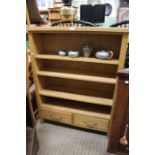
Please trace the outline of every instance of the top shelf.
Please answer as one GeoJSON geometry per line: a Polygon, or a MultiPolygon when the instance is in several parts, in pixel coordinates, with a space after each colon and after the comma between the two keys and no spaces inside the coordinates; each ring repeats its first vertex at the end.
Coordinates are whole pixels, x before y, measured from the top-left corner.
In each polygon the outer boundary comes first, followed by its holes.
{"type": "Polygon", "coordinates": [[[50,55],[40,54],[36,54],[35,57],[37,59],[43,59],[56,60],[69,61],[73,61],[88,62],[93,63],[108,64],[117,65],[119,64],[119,60],[115,59],[109,60],[102,60],[95,58],[87,58],[83,57],[71,58],[67,56],[50,55]]]}
{"type": "Polygon", "coordinates": [[[128,28],[111,28],[95,27],[52,27],[48,25],[44,26],[40,26],[32,25],[28,27],[27,28],[28,32],[38,33],[42,32],[40,33],[61,33],[59,32],[64,33],[78,33],[95,34],[116,34],[120,35],[126,33],[130,32],[129,31],[128,28]]]}

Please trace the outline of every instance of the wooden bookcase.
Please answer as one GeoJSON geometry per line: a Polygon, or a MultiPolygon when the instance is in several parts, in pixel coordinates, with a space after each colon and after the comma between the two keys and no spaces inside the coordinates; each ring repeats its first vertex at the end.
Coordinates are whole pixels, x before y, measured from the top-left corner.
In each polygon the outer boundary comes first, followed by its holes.
{"type": "Polygon", "coordinates": [[[48,120],[54,121],[93,130],[108,132],[109,130],[111,116],[111,112],[115,98],[115,92],[117,80],[116,75],[117,71],[124,68],[125,59],[127,42],[128,42],[128,29],[120,28],[100,28],[84,27],[70,28],[66,27],[30,26],[28,30],[32,55],[32,63],[36,88],[37,89],[36,94],[38,103],[40,118],[41,121],[48,120]],[[100,60],[94,57],[95,51],[102,49],[111,50],[114,52],[114,56],[112,60],[100,60]],[[58,55],[58,50],[76,50],[80,51],[80,57],[76,58],[71,58],[67,56],[63,57],[58,55]],[[83,57],[82,46],[87,42],[91,43],[95,48],[95,49],[91,57],[87,58],[83,57]]]}

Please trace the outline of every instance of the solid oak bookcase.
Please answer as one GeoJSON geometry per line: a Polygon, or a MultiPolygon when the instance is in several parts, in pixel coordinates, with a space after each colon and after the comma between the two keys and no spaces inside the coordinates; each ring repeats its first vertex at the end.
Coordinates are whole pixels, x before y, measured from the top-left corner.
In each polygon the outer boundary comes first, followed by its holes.
{"type": "Polygon", "coordinates": [[[48,120],[67,124],[75,126],[99,131],[108,132],[109,130],[111,115],[116,93],[115,92],[117,80],[116,75],[117,71],[124,68],[125,59],[127,42],[128,42],[128,29],[122,28],[109,28],[75,27],[63,27],[33,26],[29,26],[28,30],[32,55],[31,54],[34,77],[36,88],[36,93],[39,110],[39,113],[41,122],[48,120]],[[102,60],[95,58],[95,51],[104,49],[114,51],[114,55],[112,60],[102,60]],[[63,57],[58,55],[58,50],[76,50],[80,51],[80,57],[75,58],[71,58],[67,56],[63,57]],[[88,58],[83,57],[82,48],[83,44],[90,42],[94,46],[94,50],[90,57],[88,58]]]}

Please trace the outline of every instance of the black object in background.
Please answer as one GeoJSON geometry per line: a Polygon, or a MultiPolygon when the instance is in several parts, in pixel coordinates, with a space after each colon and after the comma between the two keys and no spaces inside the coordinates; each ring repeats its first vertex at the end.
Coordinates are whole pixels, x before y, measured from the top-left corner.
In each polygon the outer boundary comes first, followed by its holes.
{"type": "Polygon", "coordinates": [[[120,6],[118,7],[129,7],[129,0],[120,0],[120,6]]]}
{"type": "Polygon", "coordinates": [[[28,101],[29,103],[28,97],[26,97],[26,126],[28,127],[32,127],[33,129],[34,124],[33,123],[32,116],[29,104],[28,101]]]}
{"type": "Polygon", "coordinates": [[[99,4],[101,5],[94,5],[96,6],[88,5],[81,5],[80,12],[80,20],[82,20],[94,23],[104,23],[105,19],[105,5],[103,4],[99,4]]]}
{"type": "Polygon", "coordinates": [[[62,0],[65,6],[71,6],[72,4],[72,0],[62,0]]]}
{"type": "Polygon", "coordinates": [[[93,14],[92,9],[92,5],[81,5],[80,12],[80,19],[85,21],[92,22],[93,22],[92,17],[93,14]]]}

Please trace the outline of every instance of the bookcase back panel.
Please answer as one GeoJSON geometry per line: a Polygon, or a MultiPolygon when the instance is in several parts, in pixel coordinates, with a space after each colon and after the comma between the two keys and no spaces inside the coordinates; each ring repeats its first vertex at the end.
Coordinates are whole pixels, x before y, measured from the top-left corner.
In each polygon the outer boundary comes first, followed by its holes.
{"type": "MultiPolygon", "coordinates": [[[[47,54],[52,54],[57,55],[59,50],[65,50],[67,51],[72,50],[76,50],[80,51],[80,55],[83,56],[82,48],[84,44],[90,43],[94,48],[94,49],[91,55],[93,57],[95,56],[95,52],[99,50],[110,50],[114,52],[114,58],[117,59],[119,58],[120,49],[122,38],[122,36],[120,35],[111,35],[107,34],[103,35],[97,34],[79,34],[81,33],[73,34],[65,34],[65,35],[62,33],[58,34],[38,34],[35,40],[36,40],[37,44],[39,43],[40,45],[40,49],[39,47],[38,53],[47,54]],[[40,43],[39,41],[40,39],[40,43]]],[[[34,37],[35,39],[35,36],[34,37]]]]}
{"type": "Polygon", "coordinates": [[[109,77],[114,77],[115,79],[116,75],[118,66],[116,65],[101,64],[93,63],[84,62],[70,61],[65,61],[51,60],[53,61],[47,60],[37,60],[38,65],[40,70],[47,71],[63,72],[68,73],[87,75],[109,77]]]}
{"type": "Polygon", "coordinates": [[[30,52],[35,53],[37,54],[42,52],[43,48],[43,34],[37,33],[32,34],[30,35],[31,41],[31,42],[30,46],[32,51],[30,52]]]}
{"type": "Polygon", "coordinates": [[[78,94],[91,96],[102,97],[109,98],[111,99],[113,97],[114,87],[116,85],[110,84],[90,82],[75,80],[65,79],[61,78],[45,77],[39,77],[39,79],[42,85],[43,89],[45,89],[59,91],[65,92],[78,94]],[[42,81],[46,81],[46,83],[42,83],[42,81]]]}

